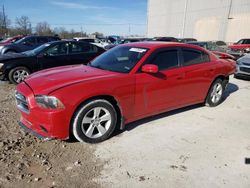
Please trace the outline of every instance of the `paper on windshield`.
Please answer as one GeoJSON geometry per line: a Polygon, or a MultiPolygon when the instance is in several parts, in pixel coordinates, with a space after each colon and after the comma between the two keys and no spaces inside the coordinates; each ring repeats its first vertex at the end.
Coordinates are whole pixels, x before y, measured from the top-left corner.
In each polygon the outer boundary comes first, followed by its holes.
{"type": "Polygon", "coordinates": [[[146,49],[140,48],[131,48],[129,51],[135,52],[142,53],[146,52],[146,49]]]}

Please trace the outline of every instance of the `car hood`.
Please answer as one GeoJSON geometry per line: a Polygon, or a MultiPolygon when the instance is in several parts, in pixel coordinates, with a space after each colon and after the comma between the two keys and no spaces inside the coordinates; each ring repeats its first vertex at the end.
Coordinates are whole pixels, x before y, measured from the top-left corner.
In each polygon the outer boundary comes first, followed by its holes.
{"type": "Polygon", "coordinates": [[[250,48],[250,44],[241,44],[237,45],[232,45],[228,46],[228,48],[237,49],[241,49],[250,48]]]}
{"type": "Polygon", "coordinates": [[[46,95],[56,90],[64,87],[70,85],[86,81],[97,79],[102,79],[106,77],[110,77],[122,73],[117,73],[99,69],[88,66],[82,65],[75,65],[73,66],[66,66],[49,69],[37,72],[29,76],[25,81],[25,82],[33,91],[35,95],[46,95]]]}
{"type": "Polygon", "coordinates": [[[246,55],[238,59],[237,61],[242,62],[250,63],[250,54],[246,54],[246,55]]]}
{"type": "Polygon", "coordinates": [[[28,56],[22,53],[6,53],[8,54],[4,54],[0,56],[0,61],[4,61],[13,59],[17,59],[24,58],[28,57],[28,56]]]}

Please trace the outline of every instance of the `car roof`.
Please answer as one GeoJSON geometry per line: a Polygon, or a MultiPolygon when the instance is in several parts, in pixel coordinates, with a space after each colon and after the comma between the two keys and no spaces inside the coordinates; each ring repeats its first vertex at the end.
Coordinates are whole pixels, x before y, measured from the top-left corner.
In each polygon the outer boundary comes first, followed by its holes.
{"type": "Polygon", "coordinates": [[[180,47],[186,47],[199,49],[203,50],[205,49],[198,47],[200,46],[197,46],[190,44],[174,42],[154,42],[148,41],[146,42],[137,42],[133,43],[123,44],[125,46],[137,47],[142,48],[153,49],[160,48],[177,46],[180,47]]]}
{"type": "Polygon", "coordinates": [[[90,43],[82,41],[77,41],[70,39],[72,40],[65,40],[51,41],[46,43],[49,44],[54,44],[61,43],[72,42],[77,43],[88,44],[89,46],[90,43]]]}

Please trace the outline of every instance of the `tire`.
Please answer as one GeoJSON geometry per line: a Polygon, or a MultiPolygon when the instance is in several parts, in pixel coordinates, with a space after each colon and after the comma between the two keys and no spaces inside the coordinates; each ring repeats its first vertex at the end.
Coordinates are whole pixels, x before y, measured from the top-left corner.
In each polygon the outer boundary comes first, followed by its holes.
{"type": "Polygon", "coordinates": [[[30,73],[29,69],[25,68],[27,67],[19,66],[21,67],[16,67],[10,70],[8,74],[9,81],[14,84],[18,84],[22,82],[26,77],[30,75],[30,73]]]}
{"type": "Polygon", "coordinates": [[[210,88],[205,102],[206,106],[213,107],[217,106],[218,105],[222,102],[223,98],[223,94],[225,89],[225,85],[224,85],[222,80],[220,79],[216,79],[212,84],[210,88]]]}
{"type": "Polygon", "coordinates": [[[115,109],[112,104],[105,100],[101,99],[97,99],[81,105],[75,113],[72,120],[72,132],[74,136],[78,141],[83,142],[94,143],[98,143],[103,141],[109,138],[114,131],[117,123],[117,113],[115,109]]]}

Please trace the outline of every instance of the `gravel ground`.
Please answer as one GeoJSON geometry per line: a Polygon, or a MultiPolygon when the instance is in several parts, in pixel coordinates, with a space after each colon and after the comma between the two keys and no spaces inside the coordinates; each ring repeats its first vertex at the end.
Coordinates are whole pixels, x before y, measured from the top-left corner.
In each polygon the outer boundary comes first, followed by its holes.
{"type": "Polygon", "coordinates": [[[52,141],[42,141],[22,131],[18,126],[19,114],[15,107],[15,103],[13,95],[14,86],[7,83],[0,83],[0,183],[0,187],[177,187],[233,187],[250,188],[250,166],[244,163],[245,157],[250,157],[250,81],[231,79],[226,94],[226,99],[219,107],[211,108],[198,105],[166,113],[132,123],[122,132],[102,143],[94,145],[76,142],[52,141]]]}
{"type": "Polygon", "coordinates": [[[96,183],[92,181],[93,177],[97,177],[102,166],[94,155],[94,149],[92,145],[77,142],[71,143],[53,140],[54,141],[42,141],[22,131],[18,126],[19,114],[15,107],[14,95],[14,86],[7,83],[0,82],[0,160],[0,187],[99,187],[96,183]]]}

